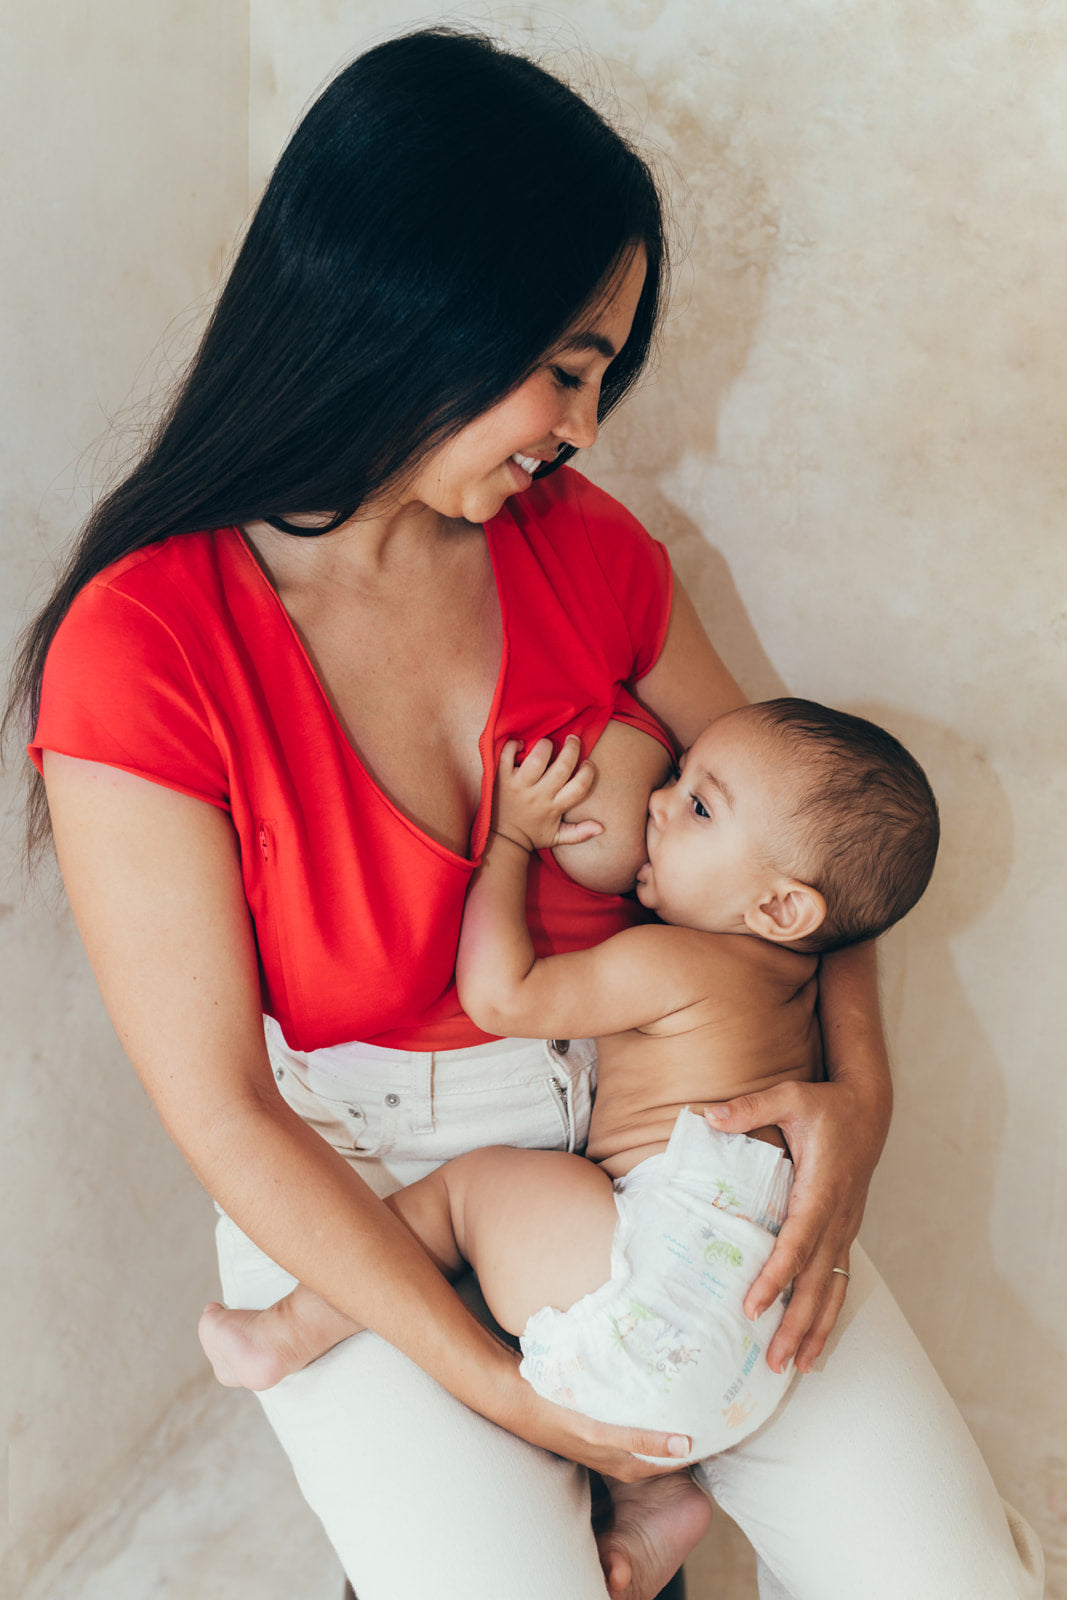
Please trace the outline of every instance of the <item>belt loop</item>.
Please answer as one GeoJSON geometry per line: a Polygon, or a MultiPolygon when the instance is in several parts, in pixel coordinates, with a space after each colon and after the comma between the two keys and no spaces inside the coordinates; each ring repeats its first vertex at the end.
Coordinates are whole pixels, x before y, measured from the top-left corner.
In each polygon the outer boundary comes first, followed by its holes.
{"type": "Polygon", "coordinates": [[[436,1051],[424,1052],[412,1052],[410,1078],[413,1100],[412,1130],[420,1134],[428,1134],[434,1131],[433,1083],[436,1058],[436,1051]]]}

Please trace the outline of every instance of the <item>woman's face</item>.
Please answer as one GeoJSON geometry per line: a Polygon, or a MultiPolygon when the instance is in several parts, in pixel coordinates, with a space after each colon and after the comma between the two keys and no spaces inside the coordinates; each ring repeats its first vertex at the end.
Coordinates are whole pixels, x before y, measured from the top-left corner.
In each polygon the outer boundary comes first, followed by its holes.
{"type": "Polygon", "coordinates": [[[640,245],[624,274],[594,312],[591,322],[547,353],[542,364],[510,395],[466,426],[453,439],[429,455],[421,465],[405,498],[422,504],[444,516],[480,524],[497,515],[507,497],[528,488],[539,463],[553,460],[562,444],[587,449],[597,438],[597,414],[600,389],[606,370],[629,336],[645,278],[646,256],[640,245]]]}

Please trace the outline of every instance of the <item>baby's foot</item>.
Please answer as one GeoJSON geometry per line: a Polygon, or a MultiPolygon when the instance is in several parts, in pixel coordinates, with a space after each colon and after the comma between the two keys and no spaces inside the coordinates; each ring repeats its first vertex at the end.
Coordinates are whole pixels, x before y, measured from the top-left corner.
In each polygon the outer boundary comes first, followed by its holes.
{"type": "Polygon", "coordinates": [[[297,1355],[278,1334],[271,1308],[267,1311],[237,1309],[228,1310],[218,1303],[211,1303],[204,1310],[198,1328],[200,1341],[219,1382],[228,1387],[243,1387],[258,1391],[269,1389],[305,1364],[306,1359],[297,1355]]]}
{"type": "Polygon", "coordinates": [[[598,1537],[599,1552],[611,1600],[654,1600],[707,1530],[712,1516],[710,1503],[688,1474],[684,1471],[632,1484],[610,1483],[613,1511],[610,1527],[598,1537]]]}

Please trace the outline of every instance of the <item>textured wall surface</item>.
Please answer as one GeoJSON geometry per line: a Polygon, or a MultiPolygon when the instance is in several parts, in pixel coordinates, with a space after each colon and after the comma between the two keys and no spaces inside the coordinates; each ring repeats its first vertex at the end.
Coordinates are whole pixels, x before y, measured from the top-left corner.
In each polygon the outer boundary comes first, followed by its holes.
{"type": "MultiPolygon", "coordinates": [[[[1067,311],[1062,246],[1067,169],[1067,8],[1062,0],[838,0],[569,0],[566,12],[479,7],[446,15],[503,33],[572,77],[653,150],[673,194],[682,249],[658,373],[609,427],[584,466],[664,537],[720,649],[751,694],[799,691],[878,717],[915,748],[942,799],[946,845],[927,901],[884,942],[885,999],[899,1094],[895,1125],[873,1192],[864,1237],[965,1412],[1004,1491],[1037,1525],[1050,1553],[1050,1598],[1067,1600],[1062,1022],[1056,1006],[1067,945],[1056,913],[1067,895],[1062,822],[1067,784],[1064,400],[1067,311]]],[[[244,210],[246,146],[254,193],[302,106],[341,61],[405,24],[446,14],[402,0],[187,0],[144,8],[122,0],[87,7],[42,0],[10,23],[0,68],[9,223],[0,242],[5,370],[0,604],[5,632],[99,475],[83,455],[131,391],[154,386],[161,330],[194,322],[244,210]]],[[[7,1054],[0,1187],[6,1218],[0,1414],[8,1439],[10,1524],[0,1590],[18,1586],[94,1499],[198,1363],[192,1320],[211,1279],[205,1203],[157,1127],[109,1030],[68,918],[7,890],[0,911],[7,1054]]]]}
{"type": "Polygon", "coordinates": [[[802,692],[885,721],[924,761],[943,806],[946,844],[927,900],[884,944],[884,991],[899,1096],[894,1127],[873,1191],[864,1237],[976,1432],[1004,1492],[1035,1521],[1050,1552],[1050,1593],[1067,1597],[1062,1023],[1058,1006],[1067,942],[1057,913],[1067,894],[1063,822],[1067,784],[1067,559],[1064,554],[1067,290],[1062,264],[1067,163],[1067,6],[1026,0],[899,1],[571,0],[564,19],[553,9],[253,0],[251,166],[255,190],[304,102],[340,62],[406,24],[444,18],[491,28],[572,75],[658,153],[686,243],[657,377],[607,427],[584,467],[663,536],[718,645],[751,694],[802,692]]]}
{"type": "MultiPolygon", "coordinates": [[[[0,436],[0,613],[5,643],[25,613],[26,597],[48,587],[50,557],[76,525],[115,445],[95,462],[93,448],[111,418],[162,381],[217,274],[247,203],[247,7],[202,0],[144,6],[133,0],[102,0],[91,8],[68,0],[43,0],[31,7],[7,8],[0,62],[0,121],[6,219],[0,240],[0,333],[5,375],[0,436]],[[165,357],[156,348],[173,319],[165,357]]],[[[209,1205],[162,1132],[109,1026],[72,924],[55,895],[24,899],[15,870],[17,823],[10,811],[4,835],[5,881],[0,891],[0,991],[4,1022],[3,1116],[0,1120],[0,1210],[5,1218],[0,1309],[0,1418],[7,1527],[0,1535],[0,1594],[17,1596],[69,1528],[96,1503],[179,1390],[204,1368],[195,1337],[195,1317],[213,1283],[209,1205]]]]}

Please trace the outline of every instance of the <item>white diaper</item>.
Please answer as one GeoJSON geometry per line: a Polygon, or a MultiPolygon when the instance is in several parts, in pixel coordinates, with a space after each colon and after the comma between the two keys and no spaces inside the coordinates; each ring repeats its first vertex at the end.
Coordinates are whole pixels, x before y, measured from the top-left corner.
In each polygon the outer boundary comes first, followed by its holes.
{"type": "Polygon", "coordinates": [[[782,1296],[753,1324],[743,1313],[742,1300],[768,1258],[786,1212],[793,1171],[789,1158],[774,1145],[713,1129],[702,1116],[682,1110],[665,1151],[642,1162],[614,1184],[618,1220],[613,1240],[611,1280],[563,1312],[547,1307],[531,1316],[523,1333],[521,1373],[543,1397],[603,1422],[682,1433],[692,1438],[694,1460],[719,1452],[745,1438],[771,1414],[792,1382],[793,1368],[777,1375],[767,1365],[765,1352],[785,1310],[782,1296]]]}

